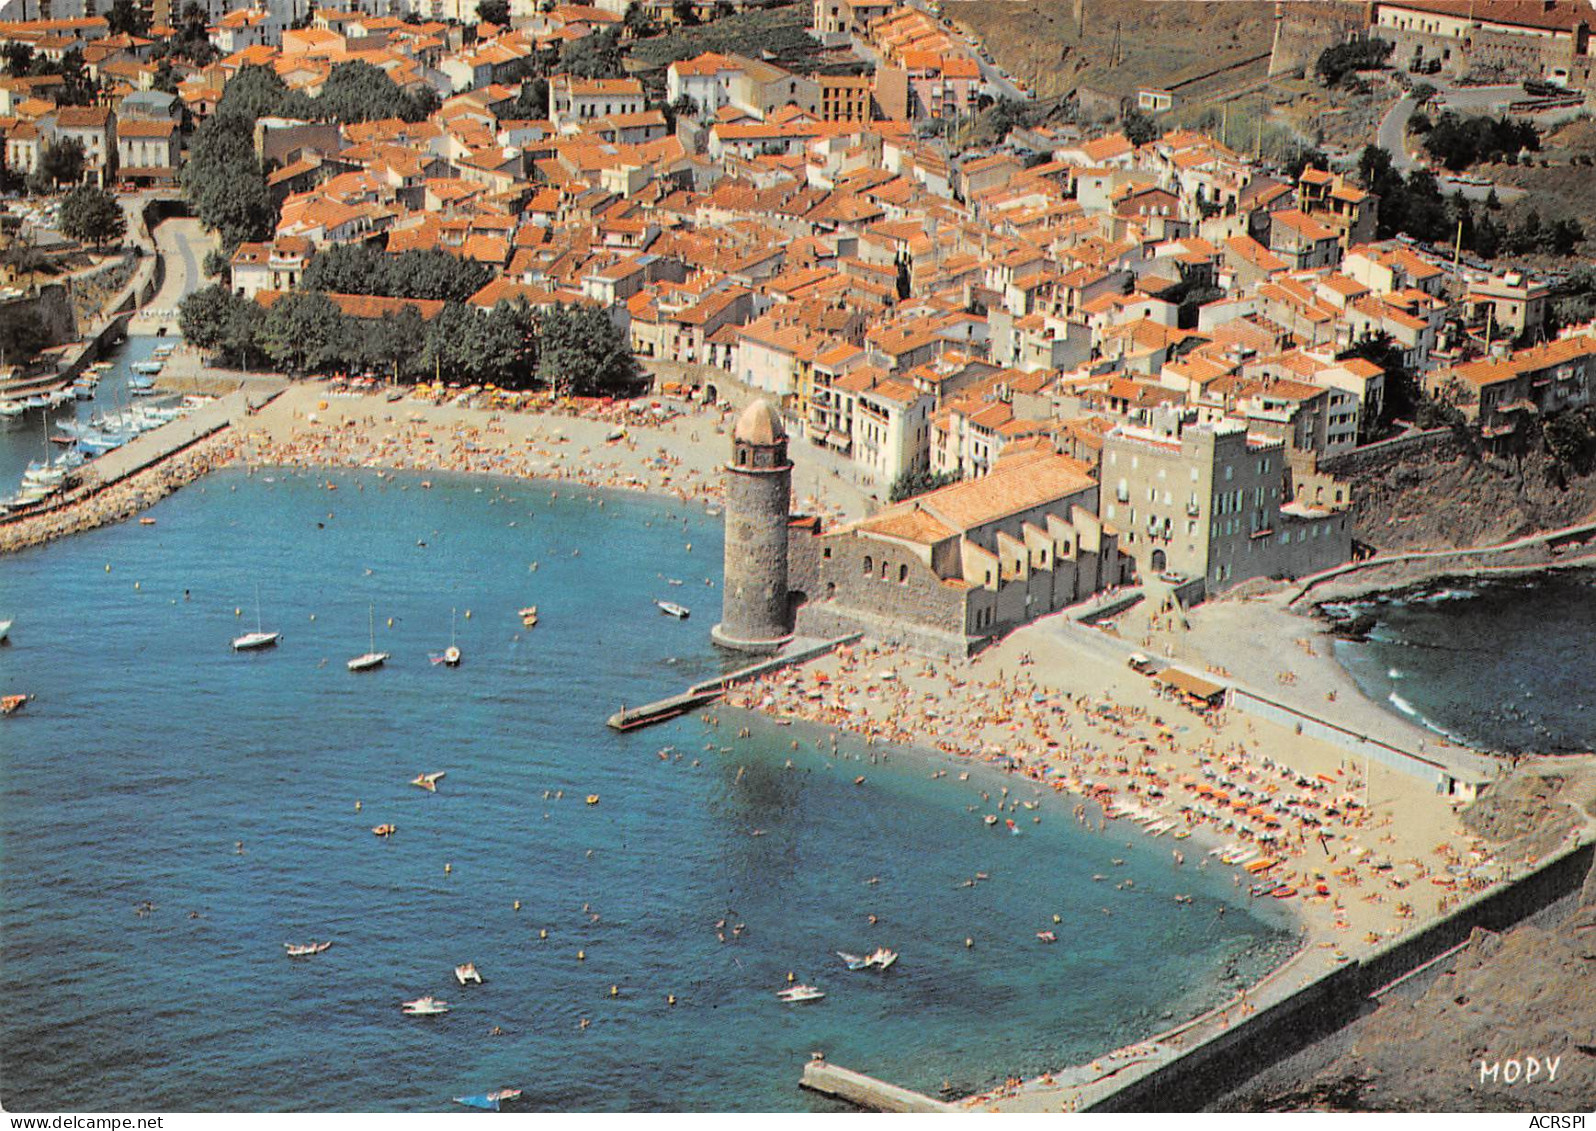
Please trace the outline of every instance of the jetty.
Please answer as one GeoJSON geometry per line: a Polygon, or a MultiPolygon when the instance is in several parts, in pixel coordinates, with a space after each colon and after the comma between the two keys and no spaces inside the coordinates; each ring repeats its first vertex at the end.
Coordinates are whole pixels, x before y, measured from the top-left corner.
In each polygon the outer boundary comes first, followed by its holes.
{"type": "Polygon", "coordinates": [[[635,708],[623,707],[607,720],[609,727],[623,732],[638,729],[676,717],[720,698],[732,686],[784,668],[804,663],[858,641],[863,634],[853,633],[830,639],[795,637],[778,655],[712,679],[695,684],[682,692],[635,708]]]}
{"type": "Polygon", "coordinates": [[[903,1087],[889,1083],[817,1058],[810,1061],[805,1065],[800,1083],[803,1088],[838,1099],[867,1110],[897,1113],[948,1113],[958,1110],[951,1105],[903,1087]]]}

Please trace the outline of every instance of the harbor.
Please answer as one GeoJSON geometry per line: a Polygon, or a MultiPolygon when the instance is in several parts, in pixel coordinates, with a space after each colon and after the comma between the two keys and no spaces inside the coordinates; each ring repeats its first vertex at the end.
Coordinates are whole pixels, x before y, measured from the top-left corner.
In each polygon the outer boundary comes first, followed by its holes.
{"type": "Polygon", "coordinates": [[[92,1084],[193,1105],[283,1102],[278,1059],[312,1054],[340,1067],[294,1088],[296,1106],[335,1109],[356,1086],[381,1110],[444,1111],[456,1097],[517,1085],[528,1109],[638,1110],[657,1102],[654,1080],[685,1073],[684,1107],[830,1111],[832,1102],[796,1088],[792,1070],[814,1049],[930,1094],[976,1090],[1019,1068],[1132,1040],[1149,1018],[1222,1001],[1226,967],[1262,974],[1292,942],[1283,925],[1251,917],[1224,874],[1194,884],[1174,875],[1158,841],[1135,853],[1080,828],[1059,805],[1024,839],[992,833],[964,810],[1011,781],[977,762],[901,750],[713,708],[627,735],[605,727],[593,701],[638,702],[721,678],[724,663],[695,620],[710,613],[701,596],[688,622],[661,615],[653,601],[715,578],[720,524],[710,510],[630,492],[425,471],[259,468],[215,472],[143,512],[155,525],[116,524],[6,559],[8,591],[25,611],[0,659],[7,688],[24,673],[35,700],[6,723],[7,808],[45,835],[6,843],[5,928],[22,956],[1,998],[14,1018],[4,1040],[47,1050],[13,1086],[44,1104],[84,1099],[89,1052],[100,1069],[92,1084]],[[195,1001],[152,1039],[164,1069],[126,1047],[120,1020],[186,988],[195,1001]],[[39,964],[66,961],[113,1011],[65,1026],[78,1010],[39,964]],[[283,634],[275,650],[233,653],[228,641],[257,626],[256,584],[264,629],[283,634]],[[1079,987],[1087,1025],[1033,991],[1040,981],[1079,987]],[[1176,956],[1157,979],[1136,975],[1133,936],[1176,956]],[[866,954],[881,944],[902,955],[889,971],[851,971],[835,952],[866,954]],[[1105,924],[1093,872],[1135,875],[1105,924]],[[826,992],[823,1001],[789,1006],[775,997],[790,973],[826,992]],[[385,667],[353,676],[344,660],[368,649],[368,607],[385,667]],[[413,1020],[397,1007],[428,993],[451,1003],[448,1015],[413,1020]],[[458,609],[459,668],[427,662],[451,641],[451,610],[458,609]],[[1055,912],[1067,916],[1057,947],[1033,939],[1055,912]],[[127,805],[159,807],[161,823],[120,821],[127,805]],[[332,940],[325,953],[289,961],[282,947],[332,940]],[[484,981],[460,988],[451,971],[469,959],[484,981]],[[282,725],[302,714],[319,719],[313,736],[282,725]],[[104,861],[91,884],[71,880],[89,859],[104,861]],[[538,627],[523,628],[517,609],[538,605],[538,627]],[[1190,911],[1168,914],[1177,893],[1196,895],[1190,911]],[[193,710],[171,711],[171,688],[182,688],[193,710]],[[447,1067],[421,1077],[412,1068],[421,1056],[447,1067]],[[409,783],[442,770],[433,792],[409,783]]]}

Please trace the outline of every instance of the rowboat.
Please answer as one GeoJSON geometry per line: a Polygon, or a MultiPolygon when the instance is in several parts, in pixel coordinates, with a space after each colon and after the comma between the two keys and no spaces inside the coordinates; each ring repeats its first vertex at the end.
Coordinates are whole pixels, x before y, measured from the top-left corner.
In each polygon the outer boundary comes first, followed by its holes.
{"type": "Polygon", "coordinates": [[[332,944],[332,940],[318,943],[302,944],[295,944],[283,943],[288,957],[304,957],[319,954],[327,950],[332,944]]]}
{"type": "Polygon", "coordinates": [[[10,716],[19,710],[34,697],[26,694],[17,694],[0,697],[0,716],[10,716]]]}

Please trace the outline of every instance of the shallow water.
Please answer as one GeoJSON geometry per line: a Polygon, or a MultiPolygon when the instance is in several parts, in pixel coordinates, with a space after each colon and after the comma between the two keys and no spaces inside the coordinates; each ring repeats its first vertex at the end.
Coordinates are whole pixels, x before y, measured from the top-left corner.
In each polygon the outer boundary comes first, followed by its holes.
{"type": "Polygon", "coordinates": [[[155,526],[122,523],[0,561],[0,617],[17,616],[12,645],[0,650],[0,688],[39,697],[0,727],[0,893],[6,978],[0,981],[0,1100],[11,1109],[346,1110],[442,1110],[454,1095],[520,1085],[533,1109],[807,1110],[825,1104],[795,1087],[809,1052],[916,1087],[972,1089],[1088,1057],[1197,1012],[1279,960],[1292,933],[1248,915],[1227,874],[1173,868],[1168,844],[1129,830],[1086,833],[1056,804],[1017,838],[984,827],[979,789],[1034,787],[985,769],[933,782],[925,758],[900,751],[881,763],[827,760],[816,731],[738,715],[717,730],[695,717],[624,736],[607,729],[604,717],[722,670],[707,636],[720,602],[720,521],[687,504],[552,485],[413,474],[215,474],[154,507],[155,526]],[[903,955],[886,975],[847,972],[832,953],[883,944],[903,955]],[[275,651],[234,655],[227,640],[254,627],[257,582],[265,627],[285,634],[275,651]],[[827,990],[824,1002],[789,1008],[773,998],[790,972],[827,990]],[[368,606],[389,666],[356,676],[342,662],[368,648],[368,606]],[[447,1017],[404,1018],[398,1003],[431,992],[454,1004],[447,1017]],[[451,608],[465,664],[453,670],[427,662],[451,640],[451,608]],[[288,961],[281,944],[333,939],[329,952],[288,961]],[[450,968],[474,960],[487,983],[458,988],[450,968]],[[435,796],[406,784],[418,772],[447,771],[435,796]],[[659,615],[657,597],[689,605],[688,622],[659,615]],[[1091,881],[1095,872],[1136,878],[1134,892],[1091,881]],[[514,611],[532,602],[543,619],[527,632],[514,611]],[[369,832],[383,821],[399,826],[387,842],[369,832]]]}

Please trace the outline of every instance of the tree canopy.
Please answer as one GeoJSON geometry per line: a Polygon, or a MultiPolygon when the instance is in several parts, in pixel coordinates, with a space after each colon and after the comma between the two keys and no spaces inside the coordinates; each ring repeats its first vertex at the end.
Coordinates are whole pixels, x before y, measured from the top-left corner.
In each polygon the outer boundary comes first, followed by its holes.
{"type": "Polygon", "coordinates": [[[560,307],[535,313],[522,304],[503,302],[486,311],[452,299],[428,321],[409,303],[378,319],[346,316],[325,293],[309,289],[278,296],[268,311],[216,284],[192,293],[180,306],[179,325],[185,339],[236,362],[263,361],[287,373],[370,372],[401,381],[434,378],[515,388],[545,387],[564,395],[623,395],[637,392],[643,381],[623,333],[596,307],[560,307]]]}
{"type": "Polygon", "coordinates": [[[1381,68],[1394,49],[1394,42],[1376,38],[1367,38],[1334,45],[1324,50],[1316,61],[1315,70],[1328,86],[1335,86],[1344,82],[1360,70],[1369,70],[1381,68]]]}
{"type": "Polygon", "coordinates": [[[130,36],[145,37],[149,30],[149,20],[142,8],[135,0],[114,0],[112,7],[106,14],[110,32],[114,35],[126,34],[130,36]]]}
{"type": "Polygon", "coordinates": [[[52,143],[46,143],[41,151],[38,166],[29,179],[29,188],[36,192],[49,191],[63,184],[71,184],[82,180],[84,164],[84,151],[81,143],[75,138],[68,137],[52,143]]]}
{"type": "Polygon", "coordinates": [[[537,321],[538,344],[537,376],[551,388],[563,394],[596,395],[633,390],[639,381],[639,370],[625,335],[611,322],[605,311],[597,307],[560,305],[539,315],[537,321]]]}
{"type": "Polygon", "coordinates": [[[1488,162],[1509,155],[1515,158],[1523,150],[1538,151],[1540,143],[1539,134],[1533,124],[1505,116],[1494,118],[1486,116],[1461,117],[1450,110],[1441,114],[1424,134],[1423,148],[1450,170],[1457,171],[1479,162],[1488,162]]]}
{"type": "Polygon", "coordinates": [[[94,244],[96,248],[121,238],[126,230],[125,216],[120,206],[111,194],[95,186],[80,184],[61,201],[59,221],[60,230],[70,238],[94,244]]]}
{"type": "Polygon", "coordinates": [[[335,65],[323,86],[322,93],[312,102],[311,113],[315,117],[347,124],[397,116],[407,121],[422,121],[439,106],[437,96],[429,88],[417,97],[401,89],[384,70],[362,60],[350,60],[335,65]]]}
{"type": "Polygon", "coordinates": [[[625,74],[618,42],[618,33],[613,29],[606,29],[566,43],[561,48],[560,65],[562,72],[585,79],[619,78],[625,74]]]}
{"type": "Polygon", "coordinates": [[[507,26],[510,21],[510,6],[508,0],[479,0],[477,7],[479,21],[495,24],[501,26],[507,26]]]}
{"type": "Polygon", "coordinates": [[[492,280],[492,270],[477,262],[458,258],[440,250],[410,250],[392,256],[364,243],[330,246],[316,255],[307,268],[302,281],[304,289],[343,293],[378,295],[393,297],[464,301],[492,280]]]}
{"type": "Polygon", "coordinates": [[[196,130],[181,175],[182,188],[200,220],[219,233],[225,246],[231,248],[243,241],[264,239],[274,226],[275,212],[266,184],[265,173],[255,153],[252,136],[253,118],[236,112],[224,114],[219,111],[196,130]]]}

